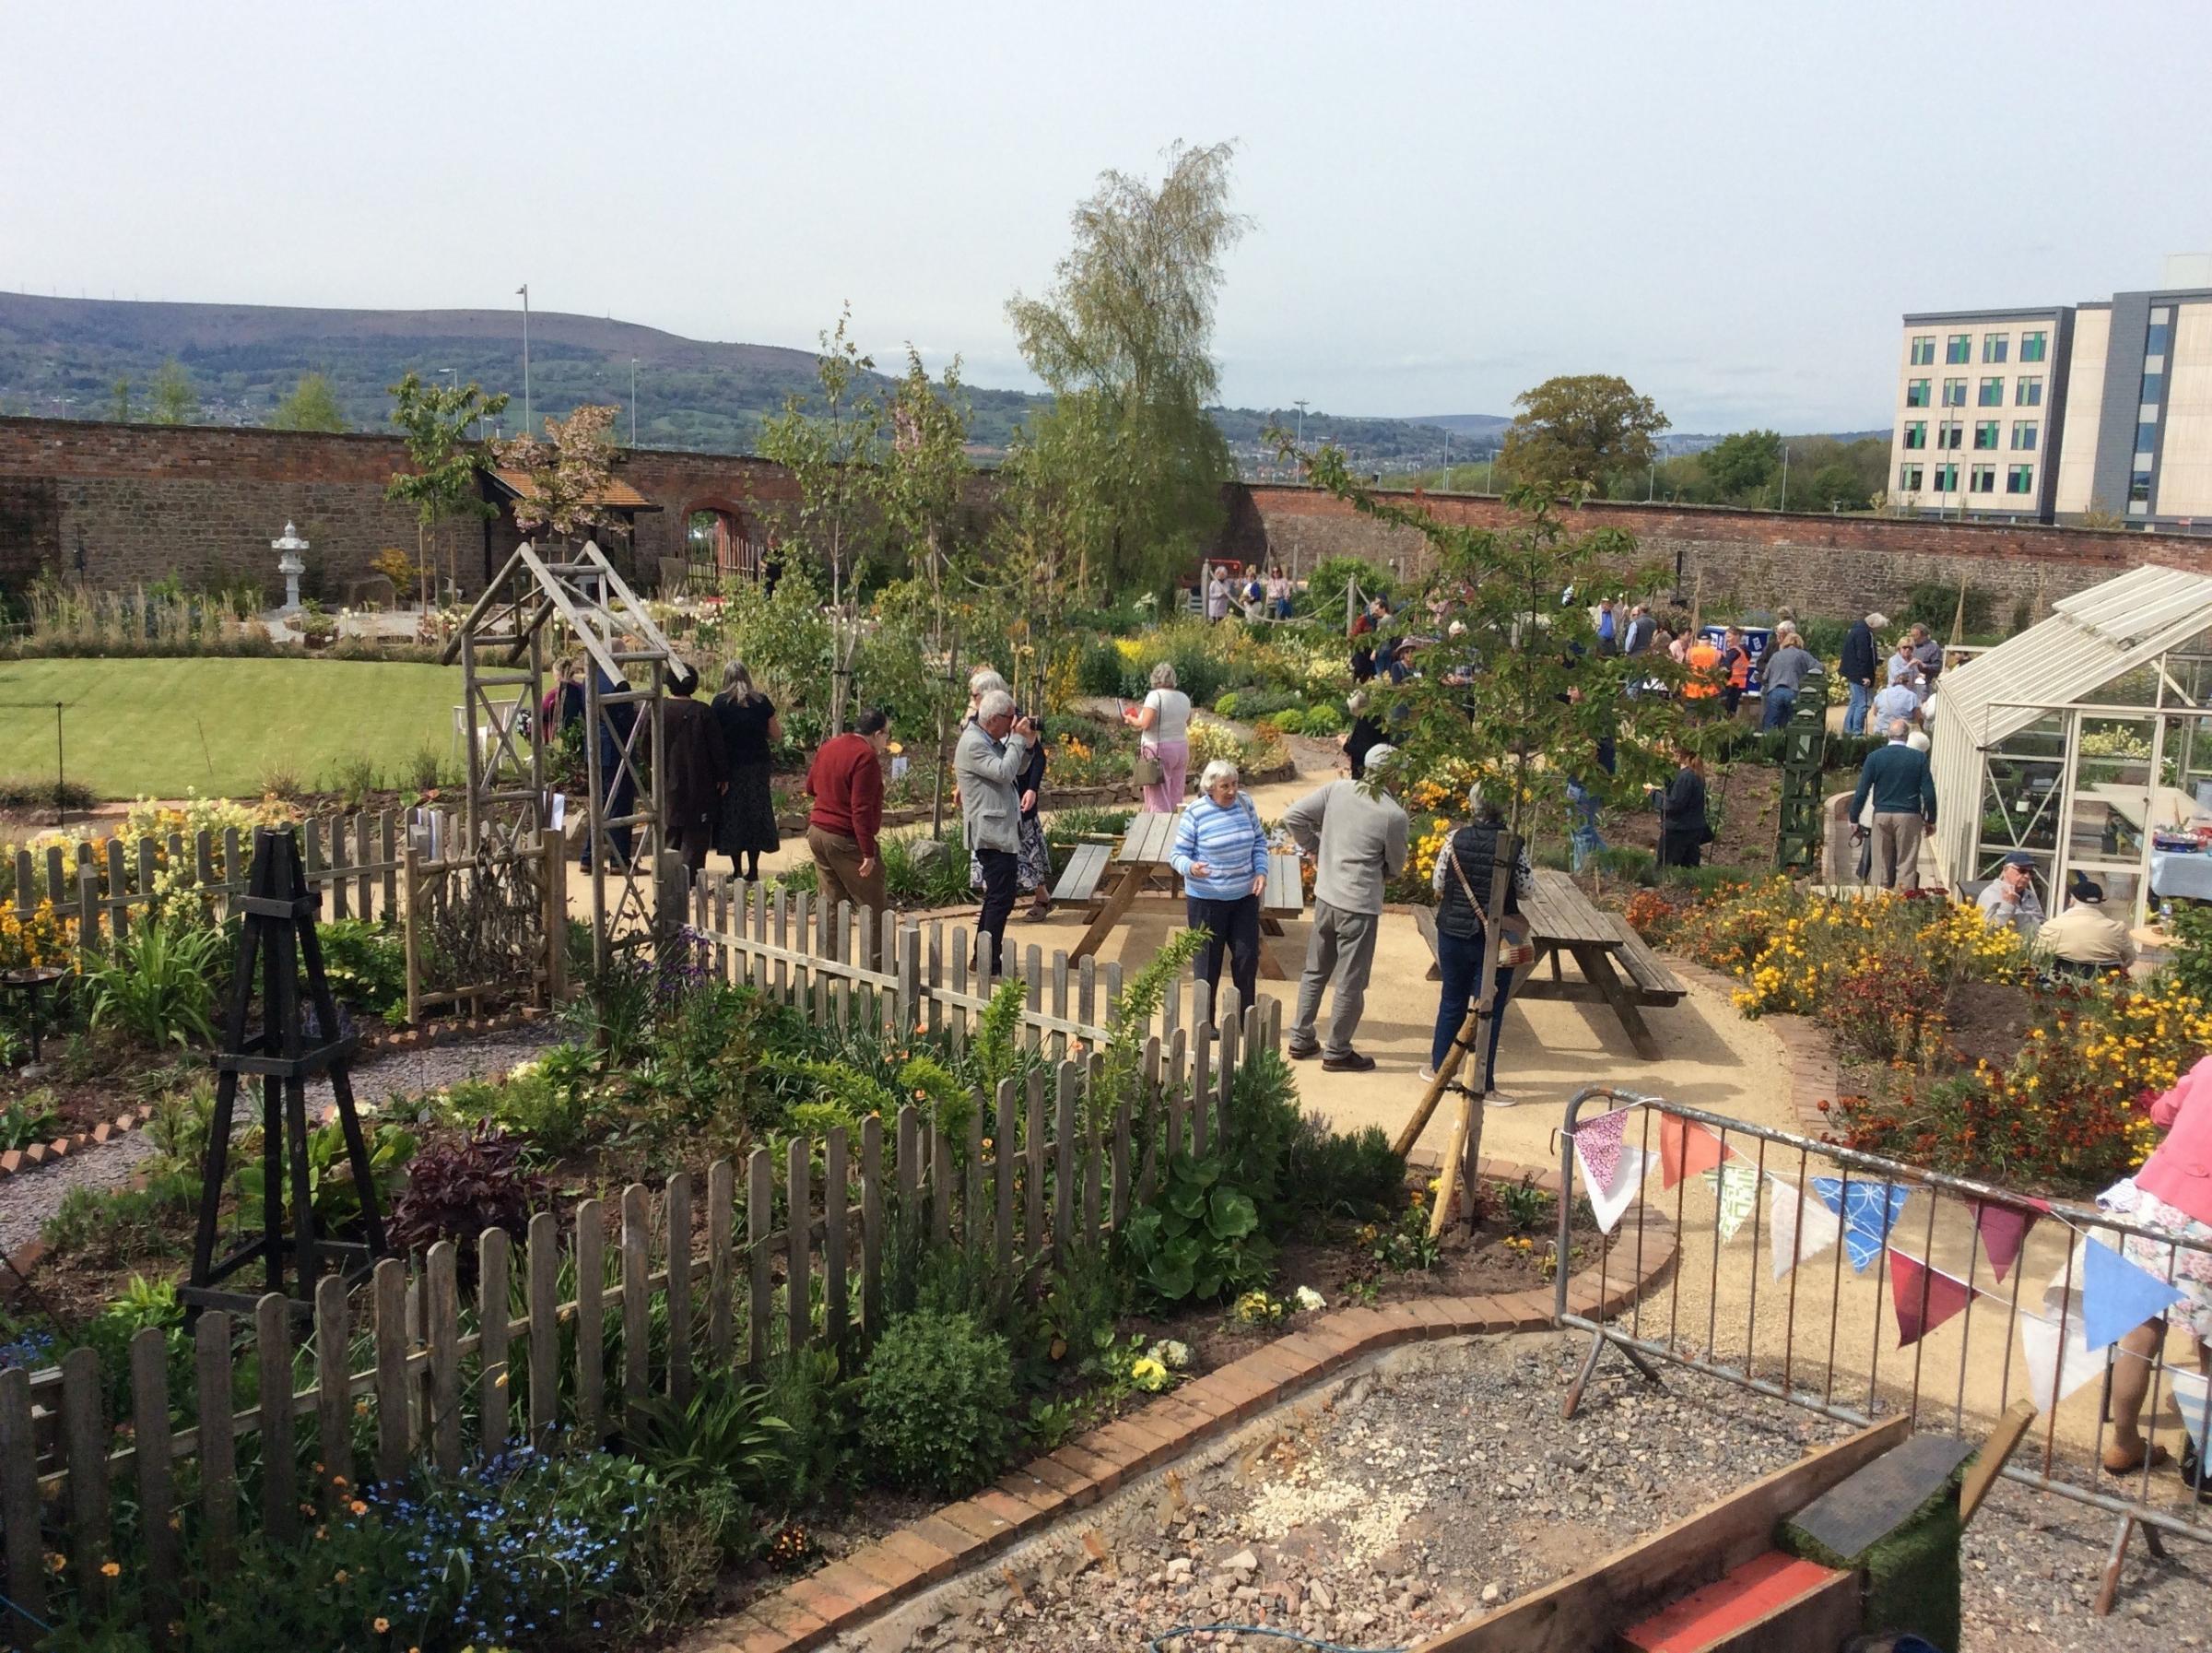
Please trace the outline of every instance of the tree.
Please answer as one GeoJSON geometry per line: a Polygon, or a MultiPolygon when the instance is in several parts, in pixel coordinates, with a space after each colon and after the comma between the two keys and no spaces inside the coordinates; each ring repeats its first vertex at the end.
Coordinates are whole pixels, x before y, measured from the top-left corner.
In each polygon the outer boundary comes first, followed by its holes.
{"type": "Polygon", "coordinates": [[[151,389],[153,407],[150,418],[152,423],[166,425],[181,425],[195,422],[201,412],[199,400],[188,372],[171,357],[164,361],[154,376],[151,389]]]}
{"type": "Polygon", "coordinates": [[[1558,376],[1517,396],[1514,404],[1522,409],[1506,433],[1500,460],[1518,483],[1556,488],[1574,484],[1601,489],[1609,474],[1625,469],[1648,470],[1654,459],[1653,435],[1669,428],[1669,421],[1650,398],[1638,395],[1625,380],[1610,375],[1558,376]]]}
{"type": "Polygon", "coordinates": [[[330,381],[322,372],[311,372],[302,375],[293,391],[277,404],[269,419],[270,428],[285,431],[342,432],[349,429],[330,381]]]}
{"type": "Polygon", "coordinates": [[[543,421],[545,440],[525,436],[493,443],[492,448],[501,466],[523,473],[527,484],[512,504],[517,525],[525,533],[546,532],[566,544],[588,535],[627,537],[629,525],[606,504],[618,446],[612,433],[618,409],[613,406],[587,405],[578,407],[564,419],[548,417],[543,421]]]}
{"type": "Polygon", "coordinates": [[[1053,557],[1072,559],[1075,590],[1159,585],[1214,536],[1221,521],[1220,485],[1235,474],[1228,445],[1205,408],[1218,397],[1218,372],[1208,351],[1223,258],[1249,224],[1227,207],[1232,143],[1197,148],[1175,145],[1159,188],[1118,171],[1102,173],[1097,192],[1074,212],[1075,242],[1044,299],[1015,296],[1006,306],[1024,360],[1056,396],[1053,409],[1030,424],[1023,444],[1037,485],[1025,499],[1042,514],[1027,527],[1031,538],[1056,541],[1053,557]]]}
{"type": "Polygon", "coordinates": [[[1771,430],[1755,430],[1730,434],[1698,457],[1718,498],[1736,502],[1748,502],[1760,494],[1780,471],[1783,442],[1778,432],[1771,430]]]}
{"type": "MultiPolygon", "coordinates": [[[[429,608],[430,574],[436,561],[426,544],[443,521],[459,517],[489,518],[497,512],[482,499],[478,477],[488,462],[488,449],[469,437],[470,427],[479,419],[498,418],[510,399],[505,394],[488,396],[475,380],[464,386],[426,385],[412,370],[387,390],[394,401],[390,420],[400,429],[413,469],[393,476],[385,490],[386,499],[414,504],[418,517],[418,566],[423,607],[429,608]]],[[[457,546],[449,548],[448,579],[457,586],[457,546]]]]}
{"type": "Polygon", "coordinates": [[[858,628],[853,609],[870,540],[880,525],[880,482],[875,472],[884,421],[884,407],[867,387],[875,364],[849,337],[850,308],[846,306],[833,331],[821,334],[817,367],[820,411],[814,413],[795,393],[787,397],[782,413],[763,422],[759,448],[763,456],[785,466],[798,488],[797,523],[825,556],[830,574],[830,605],[836,628],[831,700],[831,732],[841,732],[858,628]]]}
{"type": "Polygon", "coordinates": [[[130,422],[133,414],[130,382],[127,377],[119,377],[112,385],[111,419],[119,422],[130,422]]]}

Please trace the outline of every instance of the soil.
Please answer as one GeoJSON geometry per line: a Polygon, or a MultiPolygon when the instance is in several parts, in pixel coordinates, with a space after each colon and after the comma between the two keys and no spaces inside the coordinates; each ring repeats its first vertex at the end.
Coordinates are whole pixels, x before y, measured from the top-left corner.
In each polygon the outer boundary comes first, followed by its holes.
{"type": "Polygon", "coordinates": [[[1947,1040],[1962,1069],[1971,1070],[1979,1060],[1987,1059],[1994,1066],[2006,1066],[2016,1057],[2034,1020],[2033,1003],[2028,989],[2015,985],[1982,982],[1960,982],[1949,987],[1944,1010],[1949,1025],[1947,1040]]]}
{"type": "MultiPolygon", "coordinates": [[[[1716,841],[1705,846],[1702,861],[1707,866],[1764,868],[1772,864],[1777,838],[1782,775],[1779,767],[1746,762],[1719,768],[1708,774],[1709,812],[1719,820],[1716,841]]],[[[1601,829],[1609,846],[1633,845],[1656,851],[1659,817],[1654,809],[1609,813],[1601,829]]]]}

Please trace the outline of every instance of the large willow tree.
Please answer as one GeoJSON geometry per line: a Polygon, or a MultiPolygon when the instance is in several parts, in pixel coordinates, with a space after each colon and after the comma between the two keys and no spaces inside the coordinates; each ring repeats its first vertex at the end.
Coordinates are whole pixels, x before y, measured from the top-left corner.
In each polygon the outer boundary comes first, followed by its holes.
{"type": "Polygon", "coordinates": [[[1026,362],[1055,396],[1054,405],[1025,430],[1007,467],[1021,532],[1051,589],[1081,592],[1159,587],[1209,542],[1221,524],[1220,485],[1233,476],[1232,456],[1205,407],[1218,397],[1218,371],[1209,350],[1223,256],[1248,227],[1228,206],[1232,143],[1197,148],[1175,146],[1159,185],[1115,171],[1102,173],[1098,190],[1073,215],[1075,240],[1044,298],[1013,297],[1006,308],[1026,362]]]}

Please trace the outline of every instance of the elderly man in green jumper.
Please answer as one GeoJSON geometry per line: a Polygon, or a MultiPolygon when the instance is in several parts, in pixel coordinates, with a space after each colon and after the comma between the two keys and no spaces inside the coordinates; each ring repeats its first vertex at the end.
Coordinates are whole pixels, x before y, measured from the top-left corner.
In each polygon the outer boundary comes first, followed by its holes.
{"type": "Polygon", "coordinates": [[[1287,1047],[1294,1059],[1321,1055],[1324,1068],[1333,1071],[1369,1071],[1375,1059],[1357,1051],[1350,1043],[1361,1017],[1387,881],[1404,868],[1408,852],[1409,821],[1405,809],[1383,788],[1396,749],[1381,743],[1367,751],[1365,781],[1335,780],[1296,802],[1286,813],[1282,822],[1301,849],[1316,856],[1315,915],[1287,1047]],[[1316,1038],[1315,1024],[1323,991],[1334,982],[1334,996],[1326,1038],[1316,1038]]]}
{"type": "MultiPolygon", "coordinates": [[[[1874,802],[1873,832],[1877,879],[1883,889],[1916,888],[1918,855],[1923,833],[1936,823],[1936,799],[1928,756],[1909,744],[1910,722],[1899,717],[1888,724],[1889,741],[1865,758],[1852,802],[1850,819],[1856,824],[1870,796],[1874,802]]],[[[1853,843],[1863,837],[1865,829],[1853,825],[1853,843]]]]}

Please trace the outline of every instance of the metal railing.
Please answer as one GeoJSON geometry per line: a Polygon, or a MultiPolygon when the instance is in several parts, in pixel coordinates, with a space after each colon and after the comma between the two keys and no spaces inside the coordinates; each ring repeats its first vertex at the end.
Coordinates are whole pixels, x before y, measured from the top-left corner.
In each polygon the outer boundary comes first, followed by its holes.
{"type": "Polygon", "coordinates": [[[1653,1382],[1665,1362],[1859,1426],[1902,1413],[1919,1429],[1986,1435],[2016,1399],[2029,1399],[2040,1415],[2003,1473],[2014,1482],[2118,1517],[2097,1611],[2109,1612],[2131,1535],[2139,1529],[2157,1556],[2162,1533],[2212,1540],[2212,1511],[2171,1473],[2157,1470],[2204,1428],[2206,1341],[2194,1364],[2170,1364],[2170,1349],[2191,1310],[2184,1297],[2171,1310],[2183,1324],[2154,1320],[2095,1349],[2087,1346],[2085,1281],[2092,1243],[2165,1282],[2212,1281],[2212,1244],[2101,1209],[2048,1200],[1639,1093],[1590,1086],[1571,1099],[1559,1137],[1561,1176],[1556,1321],[1591,1334],[1590,1349],[1563,1401],[1571,1417],[1605,1349],[1616,1348],[1653,1382]],[[1659,1175],[1659,1187],[1639,1187],[1600,1244],[1600,1297],[1617,1253],[1641,1273],[1646,1225],[1670,1222],[1681,1246],[1671,1270],[1609,1322],[1568,1308],[1575,1194],[1593,1195],[1575,1145],[1591,1103],[1627,1111],[1618,1151],[1637,1153],[1597,1195],[1625,1196],[1624,1176],[1659,1175]],[[2137,1380],[2143,1380],[2141,1464],[2115,1474],[2100,1466],[2137,1380]]]}

